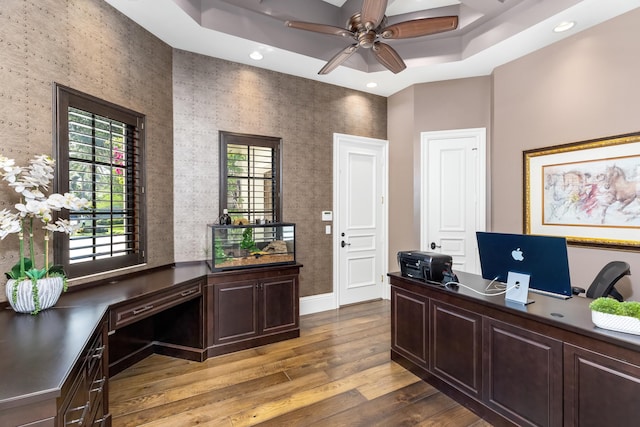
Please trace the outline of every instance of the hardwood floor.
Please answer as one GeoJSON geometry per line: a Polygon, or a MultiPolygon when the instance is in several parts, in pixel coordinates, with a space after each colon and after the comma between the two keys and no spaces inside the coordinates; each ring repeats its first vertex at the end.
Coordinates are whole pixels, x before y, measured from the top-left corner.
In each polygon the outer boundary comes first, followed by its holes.
{"type": "Polygon", "coordinates": [[[209,359],[203,363],[193,362],[156,355],[151,356],[110,379],[110,409],[113,416],[113,426],[253,426],[463,426],[486,427],[488,423],[390,360],[390,301],[376,301],[301,317],[301,338],[299,338],[209,359]]]}

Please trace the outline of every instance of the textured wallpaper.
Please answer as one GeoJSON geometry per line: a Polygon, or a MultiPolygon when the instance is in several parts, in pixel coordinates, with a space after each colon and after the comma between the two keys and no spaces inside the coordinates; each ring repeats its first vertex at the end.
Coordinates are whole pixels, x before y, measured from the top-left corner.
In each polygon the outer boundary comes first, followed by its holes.
{"type": "Polygon", "coordinates": [[[219,215],[219,157],[218,134],[219,130],[282,138],[283,162],[283,221],[296,223],[296,258],[302,264],[300,289],[302,297],[331,292],[333,288],[331,235],[326,235],[320,211],[332,209],[333,171],[333,132],[386,139],[386,98],[266,70],[182,51],[176,50],[173,58],[174,94],[174,205],[175,257],[177,262],[205,258],[205,248],[210,245],[206,238],[206,224],[213,222],[219,215]]]}
{"type": "MultiPolygon", "coordinates": [[[[386,98],[208,57],[172,49],[101,0],[3,0],[0,9],[0,152],[24,164],[35,153],[53,154],[52,125],[52,83],[56,82],[145,114],[147,119],[146,137],[148,228],[148,267],[205,259],[206,225],[218,217],[218,130],[279,137],[283,139],[283,220],[297,223],[297,257],[304,266],[301,277],[301,296],[332,292],[331,236],[325,234],[319,213],[332,207],[332,144],[334,132],[386,139],[386,98]]],[[[0,273],[8,270],[17,260],[17,237],[12,235],[0,242],[0,273]]],[[[0,185],[0,209],[10,207],[16,202],[13,194],[0,185]]],[[[36,256],[41,256],[44,248],[38,247],[36,256]]],[[[1,291],[0,302],[6,299],[1,291]]]]}
{"type": "MultiPolygon", "coordinates": [[[[146,114],[147,119],[146,152],[147,157],[148,249],[148,268],[173,263],[173,202],[172,49],[101,0],[3,0],[0,9],[0,154],[15,158],[19,164],[25,164],[33,155],[42,153],[53,155],[52,123],[53,81],[146,114]]],[[[0,242],[0,272],[8,271],[17,261],[18,238],[14,233],[0,242]]],[[[8,191],[6,185],[0,185],[0,209],[12,207],[17,201],[14,192],[8,191]]],[[[36,257],[42,257],[43,248],[38,246],[36,257]]],[[[2,289],[0,301],[6,300],[2,289]]]]}

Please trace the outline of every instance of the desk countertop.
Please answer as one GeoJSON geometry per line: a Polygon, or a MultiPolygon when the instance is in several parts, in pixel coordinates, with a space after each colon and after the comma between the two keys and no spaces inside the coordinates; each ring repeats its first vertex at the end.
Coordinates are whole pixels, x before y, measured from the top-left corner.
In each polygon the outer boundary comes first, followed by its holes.
{"type": "Polygon", "coordinates": [[[104,315],[111,306],[206,276],[209,271],[204,262],[156,270],[103,285],[63,294],[55,306],[40,313],[36,316],[15,313],[10,307],[0,311],[0,410],[24,404],[26,399],[30,402],[53,398],[59,396],[63,383],[104,315]]]}

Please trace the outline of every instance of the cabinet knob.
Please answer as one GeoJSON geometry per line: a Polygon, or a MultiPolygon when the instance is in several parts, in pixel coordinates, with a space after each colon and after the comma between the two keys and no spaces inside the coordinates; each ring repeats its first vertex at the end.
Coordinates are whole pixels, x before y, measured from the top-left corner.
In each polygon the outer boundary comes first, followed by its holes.
{"type": "Polygon", "coordinates": [[[189,289],[191,290],[187,290],[180,293],[181,297],[185,297],[193,294],[197,292],[197,290],[195,289],[189,289]]]}
{"type": "Polygon", "coordinates": [[[90,392],[95,392],[99,393],[102,392],[104,384],[106,381],[106,377],[103,377],[102,379],[94,381],[95,382],[91,383],[97,385],[97,387],[90,389],[90,392]]]}
{"type": "Polygon", "coordinates": [[[92,358],[101,359],[103,355],[105,348],[105,346],[103,345],[94,349],[94,354],[91,355],[92,358]]]}
{"type": "Polygon", "coordinates": [[[84,420],[89,410],[91,405],[89,401],[87,401],[85,405],[71,409],[69,412],[74,411],[78,411],[82,410],[82,412],[79,418],[70,421],[65,423],[65,425],[71,426],[75,425],[82,426],[84,425],[84,420]]]}

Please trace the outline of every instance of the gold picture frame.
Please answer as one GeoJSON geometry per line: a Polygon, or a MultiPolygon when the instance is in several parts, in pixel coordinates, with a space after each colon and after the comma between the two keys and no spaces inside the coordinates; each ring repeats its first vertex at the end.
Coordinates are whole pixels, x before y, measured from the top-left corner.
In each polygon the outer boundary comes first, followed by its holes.
{"type": "Polygon", "coordinates": [[[524,233],[566,237],[568,243],[575,245],[630,250],[640,250],[640,132],[537,149],[523,151],[524,233]]]}

